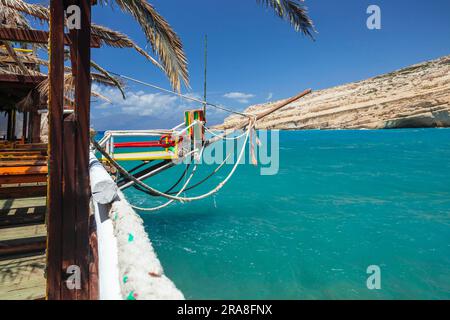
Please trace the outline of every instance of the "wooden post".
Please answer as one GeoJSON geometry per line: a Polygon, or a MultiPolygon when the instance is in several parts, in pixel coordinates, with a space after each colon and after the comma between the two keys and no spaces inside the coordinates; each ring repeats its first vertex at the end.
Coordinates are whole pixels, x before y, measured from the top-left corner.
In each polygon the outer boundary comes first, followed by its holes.
{"type": "Polygon", "coordinates": [[[29,141],[32,143],[40,143],[41,141],[40,133],[41,125],[41,115],[39,114],[35,111],[34,111],[30,113],[29,126],[28,135],[29,133],[29,141]]]}
{"type": "Polygon", "coordinates": [[[78,292],[77,299],[89,299],[89,263],[90,249],[89,240],[90,236],[89,229],[89,217],[90,209],[89,205],[90,197],[89,177],[90,113],[90,106],[91,84],[90,66],[91,18],[91,0],[78,0],[77,2],[81,10],[81,28],[76,30],[77,36],[76,49],[77,55],[76,59],[75,100],[75,113],[77,128],[77,137],[75,147],[77,157],[76,166],[76,189],[77,199],[76,222],[76,260],[77,264],[81,269],[81,288],[78,292]]]}
{"type": "Polygon", "coordinates": [[[11,141],[11,137],[12,123],[12,110],[8,110],[7,113],[7,126],[6,139],[7,141],[11,141]]]}
{"type": "MultiPolygon", "coordinates": [[[[69,266],[75,265],[80,268],[80,276],[82,276],[83,271],[77,260],[77,235],[76,220],[78,207],[76,166],[79,155],[76,153],[77,129],[77,122],[74,114],[70,114],[64,118],[63,125],[64,136],[63,147],[63,198],[62,205],[63,209],[62,226],[62,269],[66,271],[69,266]]],[[[71,42],[70,49],[70,55],[72,70],[72,75],[76,80],[77,70],[76,68],[78,35],[76,30],[71,30],[69,34],[71,42]]],[[[70,289],[66,286],[62,285],[61,290],[61,299],[68,300],[77,300],[78,292],[81,288],[70,289]]],[[[78,4],[73,1],[69,3],[66,1],[66,6],[72,4],[78,4]]]]}
{"type": "Polygon", "coordinates": [[[16,110],[12,109],[8,111],[7,131],[7,140],[10,141],[15,142],[16,138],[15,140],[16,134],[15,136],[16,126],[16,110]]]}
{"type": "Polygon", "coordinates": [[[91,82],[90,69],[91,19],[91,0],[70,0],[64,2],[60,0],[51,0],[51,7],[50,42],[51,47],[49,76],[50,80],[49,109],[49,163],[50,167],[48,189],[48,234],[47,255],[48,259],[47,280],[47,298],[52,299],[73,299],[82,300],[93,298],[97,295],[94,284],[90,291],[90,270],[95,270],[91,253],[90,241],[92,239],[89,227],[90,202],[89,173],[89,130],[91,82]],[[71,58],[75,79],[75,112],[63,120],[63,109],[64,95],[63,91],[64,73],[64,5],[77,4],[81,11],[81,29],[70,31],[71,43],[71,58]],[[72,265],[78,266],[80,273],[80,288],[69,289],[64,281],[67,276],[67,268],[72,265]]]}
{"type": "MultiPolygon", "coordinates": [[[[65,118],[63,122],[64,135],[63,154],[63,196],[62,238],[62,269],[65,270],[72,265],[76,265],[80,267],[77,263],[76,258],[76,229],[75,225],[76,221],[77,199],[76,180],[75,174],[76,170],[76,164],[77,156],[75,148],[76,140],[76,122],[73,114],[65,118]]],[[[61,290],[62,294],[61,299],[68,300],[77,300],[77,290],[70,289],[63,284],[61,290]]]]}
{"type": "Polygon", "coordinates": [[[28,133],[27,128],[28,130],[28,116],[29,112],[23,112],[22,130],[22,143],[25,143],[27,141],[28,133]]]}
{"type": "Polygon", "coordinates": [[[49,137],[48,150],[49,158],[48,193],[47,203],[48,207],[47,227],[48,231],[47,242],[47,299],[61,299],[62,271],[62,253],[61,238],[62,216],[62,183],[63,127],[64,77],[64,6],[62,0],[50,0],[50,52],[49,81],[50,85],[49,98],[49,137]]]}

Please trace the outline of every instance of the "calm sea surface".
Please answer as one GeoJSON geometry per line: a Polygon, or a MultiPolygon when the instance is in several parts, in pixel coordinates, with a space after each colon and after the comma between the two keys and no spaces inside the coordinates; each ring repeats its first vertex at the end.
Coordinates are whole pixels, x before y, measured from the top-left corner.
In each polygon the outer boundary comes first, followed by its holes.
{"type": "MultiPolygon", "coordinates": [[[[155,213],[140,212],[154,246],[167,274],[189,299],[450,299],[450,129],[409,129],[384,131],[305,131],[280,133],[280,172],[273,176],[261,176],[259,169],[250,165],[241,165],[232,179],[216,196],[198,202],[174,205],[155,213]],[[381,268],[381,290],[367,290],[367,268],[372,264],[381,268]]],[[[147,182],[164,190],[177,180],[182,170],[181,166],[147,182]]],[[[162,203],[131,188],[125,192],[130,202],[143,206],[154,206],[162,203]]],[[[223,179],[232,166],[226,165],[218,175],[188,195],[195,195],[207,191],[223,179]]],[[[207,175],[214,166],[202,165],[194,182],[207,175]]]]}

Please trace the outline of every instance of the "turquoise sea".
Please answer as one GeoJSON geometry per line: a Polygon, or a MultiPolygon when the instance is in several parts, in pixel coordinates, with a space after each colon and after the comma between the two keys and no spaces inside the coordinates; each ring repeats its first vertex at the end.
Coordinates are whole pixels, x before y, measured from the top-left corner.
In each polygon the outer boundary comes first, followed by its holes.
{"type": "MultiPolygon", "coordinates": [[[[302,131],[280,132],[280,170],[275,176],[261,176],[259,169],[249,164],[241,165],[232,179],[216,196],[198,202],[174,205],[155,213],[140,212],[154,246],[167,274],[188,299],[450,299],[450,129],[406,129],[402,130],[356,131],[302,131]],[[381,290],[369,290],[366,285],[367,269],[371,265],[378,265],[381,271],[381,290]]],[[[182,166],[146,182],[162,189],[172,184],[180,176],[182,166]]],[[[163,202],[128,188],[126,194],[131,203],[143,206],[154,206],[163,202]]],[[[187,193],[194,196],[210,189],[223,179],[232,166],[226,165],[219,174],[199,188],[187,193]]],[[[202,165],[198,170],[197,181],[209,173],[213,166],[202,165]]]]}

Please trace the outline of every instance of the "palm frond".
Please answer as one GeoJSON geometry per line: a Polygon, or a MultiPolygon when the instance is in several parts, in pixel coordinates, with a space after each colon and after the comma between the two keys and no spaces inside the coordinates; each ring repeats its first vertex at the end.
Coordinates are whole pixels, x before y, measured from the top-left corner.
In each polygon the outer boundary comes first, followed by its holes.
{"type": "MultiPolygon", "coordinates": [[[[153,49],[160,59],[167,75],[174,89],[179,91],[181,86],[181,79],[187,85],[189,85],[187,64],[187,60],[183,48],[181,40],[168,23],[146,0],[113,0],[123,11],[132,15],[140,25],[153,49]]],[[[102,4],[112,3],[112,0],[101,0],[102,4]]]]}
{"type": "Polygon", "coordinates": [[[37,4],[30,4],[22,0],[0,0],[0,5],[13,9],[26,14],[34,17],[41,21],[48,21],[49,14],[48,13],[48,9],[44,6],[37,4]]]}
{"type": "Polygon", "coordinates": [[[0,24],[3,26],[17,28],[29,29],[30,27],[28,20],[21,14],[16,10],[9,7],[5,6],[0,2],[0,24]]]}
{"type": "MultiPolygon", "coordinates": [[[[163,69],[159,62],[148,54],[145,50],[140,47],[126,35],[122,33],[94,23],[92,23],[92,34],[98,37],[101,41],[103,43],[109,46],[117,48],[130,48],[134,49],[159,68],[163,69]]],[[[36,4],[29,4],[21,0],[0,0],[0,5],[3,5],[7,9],[12,10],[17,15],[18,11],[36,18],[44,22],[49,22],[49,10],[44,6],[36,4]]],[[[22,17],[25,22],[27,21],[22,17]]],[[[9,16],[13,18],[13,15],[9,16]]]]}
{"type": "MultiPolygon", "coordinates": [[[[99,71],[100,73],[91,72],[91,77],[92,81],[105,86],[115,87],[119,89],[124,99],[125,99],[125,95],[123,86],[124,86],[122,82],[116,78],[111,75],[105,70],[97,64],[91,60],[91,67],[94,69],[99,71]]],[[[24,61],[29,63],[33,63],[41,65],[48,67],[49,63],[48,61],[34,56],[23,56],[24,61]]],[[[64,66],[64,72],[72,74],[72,68],[68,66],[64,66]]],[[[40,92],[46,92],[47,88],[40,92]]],[[[73,89],[69,86],[70,90],[73,89]]]]}
{"type": "Polygon", "coordinates": [[[94,80],[100,82],[104,81],[103,82],[104,84],[108,84],[112,83],[112,85],[115,85],[121,92],[123,99],[126,99],[125,93],[123,89],[123,84],[118,79],[113,76],[107,71],[93,61],[91,59],[91,67],[100,72],[100,75],[92,73],[93,79],[94,80]]]}
{"type": "Polygon", "coordinates": [[[107,97],[97,92],[92,90],[91,93],[91,95],[107,102],[110,104],[112,104],[112,101],[107,97]]]}
{"type": "Polygon", "coordinates": [[[30,90],[28,94],[21,100],[16,104],[16,108],[21,112],[26,112],[33,111],[34,101],[33,97],[32,99],[33,90],[30,90]]]}
{"type": "Polygon", "coordinates": [[[132,40],[126,35],[122,33],[108,28],[103,26],[92,23],[92,34],[100,38],[101,42],[109,46],[117,48],[132,48],[134,49],[159,68],[163,69],[159,62],[148,54],[145,50],[140,47],[132,40]]]}
{"type": "Polygon", "coordinates": [[[304,0],[257,0],[257,2],[261,4],[274,10],[276,15],[283,19],[288,21],[294,28],[298,32],[300,32],[309,37],[314,39],[313,35],[316,31],[314,27],[313,21],[309,17],[307,9],[303,4],[304,0]]]}
{"type": "MultiPolygon", "coordinates": [[[[72,75],[73,74],[69,72],[64,75],[64,88],[65,96],[64,98],[67,104],[74,106],[75,79],[72,75]]],[[[46,97],[48,96],[50,84],[49,83],[49,79],[47,78],[40,83],[36,88],[40,95],[46,97]]],[[[91,90],[91,95],[111,103],[111,100],[99,93],[95,91],[91,90]]]]}

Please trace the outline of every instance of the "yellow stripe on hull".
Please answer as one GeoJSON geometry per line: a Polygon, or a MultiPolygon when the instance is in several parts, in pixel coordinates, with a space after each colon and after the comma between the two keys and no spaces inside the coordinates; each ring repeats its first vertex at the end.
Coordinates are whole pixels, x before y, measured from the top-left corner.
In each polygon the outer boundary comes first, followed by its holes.
{"type": "Polygon", "coordinates": [[[171,152],[157,151],[153,152],[147,152],[125,153],[121,153],[115,154],[113,155],[113,159],[117,161],[137,161],[142,160],[140,161],[161,160],[169,160],[178,159],[177,155],[171,152]]]}

